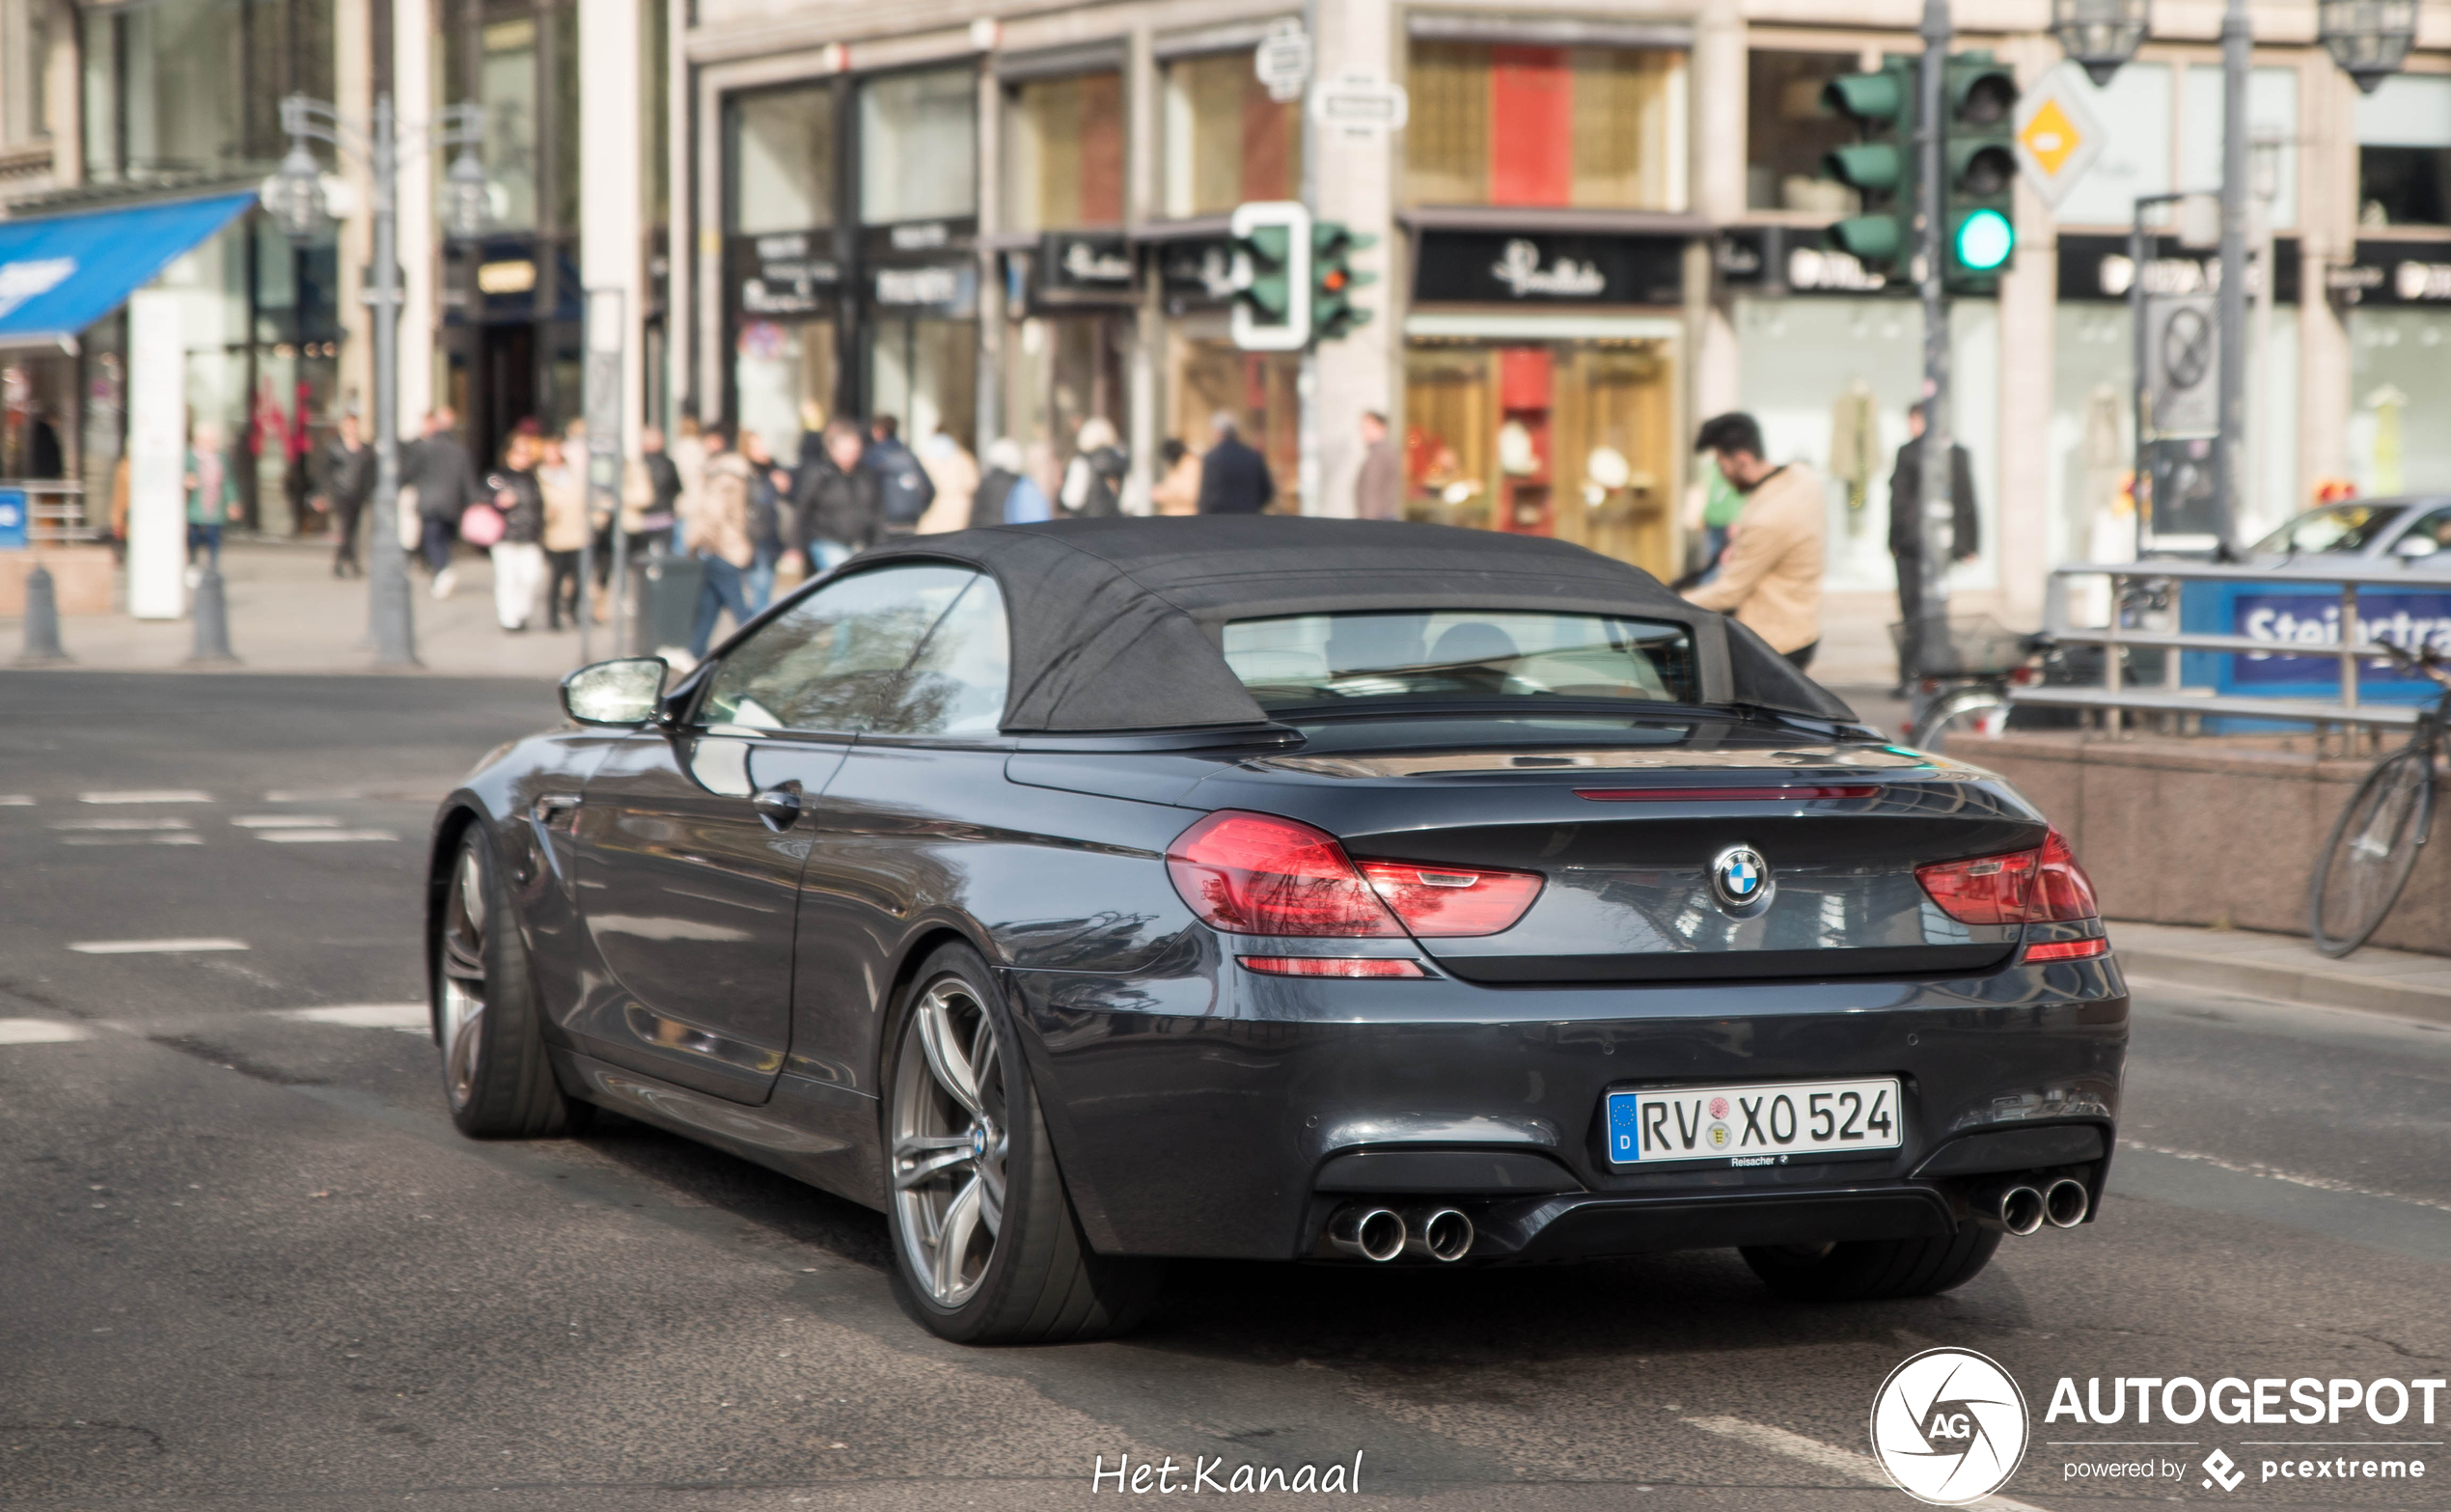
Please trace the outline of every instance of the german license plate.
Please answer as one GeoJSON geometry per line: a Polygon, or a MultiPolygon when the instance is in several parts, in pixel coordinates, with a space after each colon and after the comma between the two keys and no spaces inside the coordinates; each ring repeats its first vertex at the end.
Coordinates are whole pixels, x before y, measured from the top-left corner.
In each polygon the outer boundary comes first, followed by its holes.
{"type": "Polygon", "coordinates": [[[1610,1162],[1620,1166],[1710,1160],[1740,1167],[1783,1165],[1795,1158],[1891,1149],[1900,1146],[1900,1083],[1894,1078],[1628,1090],[1607,1094],[1607,1133],[1610,1162]]]}

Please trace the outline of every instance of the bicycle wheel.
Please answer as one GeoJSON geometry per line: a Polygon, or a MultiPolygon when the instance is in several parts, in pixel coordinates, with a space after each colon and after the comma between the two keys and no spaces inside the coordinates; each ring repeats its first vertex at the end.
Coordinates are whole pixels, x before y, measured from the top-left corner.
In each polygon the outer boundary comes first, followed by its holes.
{"type": "Polygon", "coordinates": [[[2367,776],[2340,815],[2319,863],[2309,893],[2309,933],[2316,948],[2327,956],[2343,957],[2367,942],[2401,894],[2429,832],[2434,802],[2433,757],[2431,748],[2416,744],[2382,760],[2367,776]]]}
{"type": "Polygon", "coordinates": [[[1910,731],[1908,744],[1915,749],[1936,754],[1948,754],[1952,742],[1995,738],[2006,729],[2012,706],[2005,696],[1990,688],[1972,688],[1946,697],[1935,704],[1924,719],[1910,731]]]}

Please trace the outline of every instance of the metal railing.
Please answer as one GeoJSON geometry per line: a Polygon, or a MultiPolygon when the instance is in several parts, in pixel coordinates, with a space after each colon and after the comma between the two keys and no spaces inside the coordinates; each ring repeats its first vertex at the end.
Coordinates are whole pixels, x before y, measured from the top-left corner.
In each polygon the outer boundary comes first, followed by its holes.
{"type": "MultiPolygon", "coordinates": [[[[2046,594],[2046,632],[2063,646],[2099,646],[2105,648],[2103,687],[2035,686],[2011,689],[2013,703],[2099,711],[2108,733],[2117,734],[2127,714],[2188,716],[2217,715],[2328,726],[2407,728],[2418,721],[2418,704],[2368,704],[2359,699],[2359,664],[2388,656],[2382,645],[2361,639],[2357,607],[2360,589],[2428,589],[2451,593],[2451,578],[2415,573],[2404,564],[2313,571],[2179,561],[2152,561],[2117,564],[2079,564],[2054,568],[2046,594]],[[2122,625],[2122,608],[2132,585],[2197,582],[2282,586],[2331,585],[2338,587],[2341,636],[2320,647],[2230,634],[2151,630],[2122,625]],[[2181,655],[2166,654],[2160,688],[2127,684],[2123,652],[2133,649],[2256,654],[2337,660],[2340,681],[2338,698],[2328,701],[2226,695],[2183,690],[2181,655]],[[2069,580],[2094,576],[2109,578],[2111,609],[2104,628],[2079,628],[2069,624],[2069,580]]],[[[2169,606],[2175,618],[2178,600],[2174,593],[2169,606]]]]}
{"type": "Polygon", "coordinates": [[[27,500],[27,534],[30,546],[83,543],[98,539],[103,532],[87,520],[84,505],[85,489],[80,481],[61,480],[22,480],[0,477],[0,493],[21,491],[27,500]]]}

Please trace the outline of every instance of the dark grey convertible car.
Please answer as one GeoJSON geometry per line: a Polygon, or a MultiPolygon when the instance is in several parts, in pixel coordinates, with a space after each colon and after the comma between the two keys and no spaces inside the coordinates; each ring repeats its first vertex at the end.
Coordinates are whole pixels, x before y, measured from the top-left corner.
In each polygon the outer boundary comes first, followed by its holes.
{"type": "Polygon", "coordinates": [[[1062,522],[917,538],[868,553],[779,604],[668,691],[660,660],[599,663],[564,685],[572,726],[497,751],[442,806],[433,840],[428,935],[434,1018],[453,1117],[475,1137],[563,1133],[597,1106],[684,1133],[886,1212],[905,1306],[945,1337],[981,1342],[1075,1339],[1124,1327],[1147,1306],[1164,1256],[1438,1265],[1527,1263],[1731,1245],[1779,1292],[1829,1300],[1925,1294],[1967,1281],[2008,1235],[2084,1223],[2103,1189],[2120,1086],[2129,1004],[2082,870],[2039,812],[1992,774],[1886,744],[1750,634],[1624,565],[1551,540],[1426,527],[1293,518],[1062,522]]]}

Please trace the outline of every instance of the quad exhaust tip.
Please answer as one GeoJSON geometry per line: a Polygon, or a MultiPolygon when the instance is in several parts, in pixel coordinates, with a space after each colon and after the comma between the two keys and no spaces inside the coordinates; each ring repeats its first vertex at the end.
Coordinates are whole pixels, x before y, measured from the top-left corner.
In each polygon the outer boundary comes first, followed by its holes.
{"type": "Polygon", "coordinates": [[[1380,1263],[1391,1261],[1407,1249],[1408,1227],[1402,1216],[1389,1208],[1356,1204],[1338,1211],[1332,1220],[1329,1234],[1332,1245],[1340,1252],[1380,1263]]]}
{"type": "Polygon", "coordinates": [[[1404,1214],[1405,1235],[1402,1249],[1408,1258],[1448,1262],[1460,1260],[1472,1248],[1475,1231],[1468,1216],[1452,1207],[1416,1208],[1404,1214]]]}
{"type": "Polygon", "coordinates": [[[2052,1225],[2064,1229],[2077,1227],[2083,1223],[2089,1211],[2090,1196],[2083,1184],[2072,1178],[2063,1177],[2052,1183],[2046,1191],[2044,1199],[2046,1216],[2052,1225]]]}

